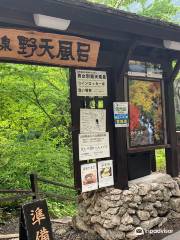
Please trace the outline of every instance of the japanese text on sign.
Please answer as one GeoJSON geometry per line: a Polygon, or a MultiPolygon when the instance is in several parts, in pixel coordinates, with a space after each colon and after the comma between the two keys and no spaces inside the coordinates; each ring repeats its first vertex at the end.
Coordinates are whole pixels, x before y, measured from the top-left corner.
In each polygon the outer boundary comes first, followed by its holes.
{"type": "Polygon", "coordinates": [[[101,71],[85,70],[78,70],[80,69],[76,70],[76,80],[77,92],[77,96],[107,96],[107,75],[105,71],[101,71]]]}
{"type": "Polygon", "coordinates": [[[41,62],[46,63],[50,63],[55,65],[74,66],[89,66],[95,67],[97,62],[100,44],[99,42],[89,40],[77,37],[69,36],[54,34],[44,33],[33,31],[28,31],[12,29],[4,29],[0,28],[0,58],[13,59],[19,60],[41,62]]]}
{"type": "Polygon", "coordinates": [[[99,184],[99,188],[106,187],[114,185],[113,167],[113,161],[111,160],[105,160],[107,161],[102,161],[98,162],[98,176],[99,184]]]}
{"type": "Polygon", "coordinates": [[[89,133],[106,132],[106,110],[104,109],[80,109],[80,132],[83,133],[89,133]]]}
{"type": "Polygon", "coordinates": [[[82,188],[82,192],[86,192],[98,189],[97,171],[97,167],[96,163],[91,163],[93,164],[87,164],[81,165],[81,174],[82,188]]]}
{"type": "Polygon", "coordinates": [[[127,127],[129,126],[129,122],[128,107],[128,102],[115,102],[113,103],[114,113],[114,117],[115,127],[127,127]]]}
{"type": "Polygon", "coordinates": [[[104,158],[110,157],[109,137],[109,133],[107,131],[106,133],[102,133],[86,134],[79,134],[79,159],[80,161],[83,160],[95,159],[104,158]]]}
{"type": "MultiPolygon", "coordinates": [[[[51,225],[46,202],[45,200],[39,200],[41,201],[36,201],[32,203],[26,204],[22,207],[23,215],[23,219],[20,220],[24,222],[24,225],[25,223],[24,229],[26,229],[27,235],[26,235],[28,240],[35,240],[33,239],[40,240],[53,240],[51,225]]],[[[27,238],[24,236],[20,236],[24,239],[27,238]]]]}

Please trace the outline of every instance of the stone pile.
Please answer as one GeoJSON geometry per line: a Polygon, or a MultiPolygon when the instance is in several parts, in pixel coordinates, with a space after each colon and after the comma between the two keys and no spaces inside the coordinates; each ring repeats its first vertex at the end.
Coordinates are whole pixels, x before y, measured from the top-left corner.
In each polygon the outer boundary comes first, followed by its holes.
{"type": "Polygon", "coordinates": [[[145,230],[148,230],[156,226],[160,227],[169,219],[176,218],[180,218],[180,178],[173,179],[168,175],[164,175],[167,176],[155,182],[135,183],[130,184],[129,190],[121,190],[113,188],[108,188],[88,193],[83,193],[79,198],[79,203],[78,214],[73,221],[75,227],[79,229],[93,234],[97,233],[105,240],[134,239],[137,237],[135,228],[140,227],[145,230]]]}

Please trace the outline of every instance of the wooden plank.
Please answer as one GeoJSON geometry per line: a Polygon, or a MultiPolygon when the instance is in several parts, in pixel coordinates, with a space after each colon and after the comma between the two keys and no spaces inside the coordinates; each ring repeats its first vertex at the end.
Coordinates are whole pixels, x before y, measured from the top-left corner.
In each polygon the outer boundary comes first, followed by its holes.
{"type": "Polygon", "coordinates": [[[61,187],[70,189],[75,190],[73,186],[65,185],[67,184],[60,183],[53,181],[45,179],[41,177],[37,176],[37,180],[47,184],[49,184],[61,187]]]}
{"type": "Polygon", "coordinates": [[[0,198],[0,203],[10,202],[14,202],[20,200],[30,197],[34,197],[33,198],[35,197],[34,193],[31,193],[27,194],[23,194],[14,196],[14,197],[0,198]]]}
{"type": "Polygon", "coordinates": [[[153,150],[157,149],[170,148],[171,148],[171,145],[169,144],[164,144],[166,145],[161,145],[151,146],[139,147],[133,148],[129,148],[128,151],[130,153],[144,152],[153,150]]]}
{"type": "MultiPolygon", "coordinates": [[[[71,34],[80,35],[84,37],[87,37],[103,39],[113,40],[122,42],[123,41],[130,41],[133,36],[133,34],[120,31],[120,30],[116,31],[116,30],[109,29],[102,27],[95,27],[89,24],[89,25],[82,22],[80,25],[78,22],[73,21],[67,30],[67,33],[71,34]]],[[[31,13],[27,12],[21,12],[20,9],[18,10],[11,9],[6,7],[6,8],[1,7],[0,12],[0,21],[3,23],[23,25],[22,26],[30,27],[35,30],[39,28],[34,23],[33,15],[31,13]]],[[[139,40],[139,44],[141,45],[154,47],[164,49],[163,41],[155,38],[142,36],[139,40]]],[[[52,32],[52,33],[56,31],[54,30],[48,30],[52,32]]]]}
{"type": "MultiPolygon", "coordinates": [[[[122,189],[128,189],[128,162],[127,141],[127,135],[126,128],[115,128],[115,162],[116,166],[115,181],[115,187],[122,189]]],[[[137,42],[132,40],[133,41],[129,47],[128,46],[127,52],[123,55],[119,55],[119,58],[114,57],[114,68],[113,66],[114,79],[113,79],[115,84],[114,87],[114,93],[115,97],[114,101],[120,102],[124,102],[125,100],[125,85],[124,76],[126,69],[128,63],[132,53],[136,46],[137,42]]],[[[114,46],[114,49],[118,50],[118,46],[114,46]]]]}
{"type": "Polygon", "coordinates": [[[19,239],[19,234],[6,234],[4,235],[0,234],[0,239],[17,239],[15,238],[19,239]]]}
{"type": "Polygon", "coordinates": [[[164,61],[163,67],[164,73],[164,79],[165,99],[166,116],[167,136],[167,141],[171,146],[171,148],[166,148],[166,169],[167,173],[171,175],[173,177],[177,177],[179,173],[178,165],[177,148],[176,128],[175,110],[174,103],[174,90],[173,81],[171,81],[172,66],[172,62],[168,61],[168,58],[165,63],[164,61]]]}
{"type": "Polygon", "coordinates": [[[83,3],[79,1],[69,1],[63,0],[55,1],[51,0],[39,1],[25,1],[21,0],[17,1],[13,0],[0,0],[0,6],[4,7],[9,6],[13,9],[22,9],[22,11],[34,13],[39,13],[44,14],[50,16],[58,17],[67,19],[68,17],[73,22],[83,23],[88,24],[94,26],[94,28],[98,27],[102,27],[106,26],[106,29],[110,29],[118,31],[121,29],[121,31],[134,33],[135,34],[149,36],[147,37],[155,36],[160,39],[170,39],[175,41],[179,41],[180,39],[179,31],[178,27],[166,24],[161,23],[157,20],[151,20],[131,14],[126,13],[119,11],[105,8],[99,5],[92,5],[87,3],[83,3]],[[101,19],[101,21],[98,20],[101,19]]]}
{"type": "Polygon", "coordinates": [[[74,175],[74,184],[79,193],[81,189],[81,171],[80,167],[79,154],[78,135],[80,132],[80,124],[79,126],[80,120],[80,111],[81,103],[80,98],[77,97],[76,84],[76,76],[75,69],[73,68],[71,68],[70,73],[70,91],[71,105],[71,109],[72,127],[72,134],[73,152],[73,157],[74,175]]]}
{"type": "Polygon", "coordinates": [[[33,199],[39,199],[39,194],[38,183],[37,174],[30,174],[30,180],[32,192],[34,193],[33,199]]]}
{"type": "Polygon", "coordinates": [[[20,190],[22,189],[13,190],[7,189],[9,190],[1,189],[0,188],[0,193],[7,194],[12,193],[23,194],[26,193],[24,194],[28,193],[26,194],[31,193],[33,192],[29,190],[20,190]]]}
{"type": "Polygon", "coordinates": [[[21,9],[17,10],[14,10],[10,8],[6,7],[1,7],[0,10],[0,16],[1,28],[3,24],[4,23],[13,25],[17,24],[22,26],[29,27],[37,28],[37,27],[34,22],[33,15],[31,13],[23,12],[22,13],[21,9]]]}
{"type": "Polygon", "coordinates": [[[46,33],[34,31],[29,30],[29,31],[24,30],[10,29],[0,28],[0,58],[2,59],[6,58],[7,59],[20,60],[26,62],[49,63],[54,65],[65,66],[74,66],[95,67],[97,63],[97,60],[99,52],[100,44],[99,42],[77,37],[65,35],[46,33]]]}

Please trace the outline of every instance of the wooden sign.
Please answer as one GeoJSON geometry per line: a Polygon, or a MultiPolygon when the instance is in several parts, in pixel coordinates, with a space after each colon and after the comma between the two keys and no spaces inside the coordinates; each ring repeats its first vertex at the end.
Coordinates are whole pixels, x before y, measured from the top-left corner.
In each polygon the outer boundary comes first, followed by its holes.
{"type": "Polygon", "coordinates": [[[91,67],[95,67],[97,63],[98,54],[99,54],[100,43],[96,41],[89,40],[78,37],[65,35],[46,33],[34,31],[30,31],[11,29],[6,29],[0,28],[0,58],[5,59],[17,60],[29,62],[46,63],[54,65],[65,66],[74,66],[91,67]]]}
{"type": "Polygon", "coordinates": [[[21,210],[20,225],[20,234],[19,239],[22,240],[53,240],[53,236],[52,231],[51,224],[48,212],[47,204],[45,200],[38,200],[40,201],[35,201],[32,203],[27,204],[23,205],[21,210]]]}

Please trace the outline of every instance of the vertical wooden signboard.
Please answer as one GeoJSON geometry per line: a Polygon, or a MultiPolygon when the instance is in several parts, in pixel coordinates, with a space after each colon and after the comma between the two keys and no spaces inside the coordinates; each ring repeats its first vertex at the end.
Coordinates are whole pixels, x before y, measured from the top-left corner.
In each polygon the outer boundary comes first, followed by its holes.
{"type": "Polygon", "coordinates": [[[45,200],[38,200],[40,201],[35,201],[32,203],[27,204],[23,205],[21,209],[20,226],[20,235],[19,239],[22,240],[53,240],[53,236],[52,231],[51,224],[48,212],[47,204],[45,200]]]}

